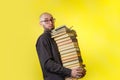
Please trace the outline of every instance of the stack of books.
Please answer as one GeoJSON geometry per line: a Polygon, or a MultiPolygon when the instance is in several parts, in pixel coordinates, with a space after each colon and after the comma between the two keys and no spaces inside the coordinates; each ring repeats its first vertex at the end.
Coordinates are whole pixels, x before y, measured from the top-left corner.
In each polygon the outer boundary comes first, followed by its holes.
{"type": "MultiPolygon", "coordinates": [[[[73,30],[65,26],[62,26],[57,28],[53,30],[52,30],[51,34],[55,41],[58,47],[58,49],[60,53],[62,62],[64,67],[72,69],[73,68],[79,67],[82,66],[82,61],[83,63],[81,56],[79,47],[78,42],[76,37],[77,37],[75,30],[73,30]]],[[[66,78],[66,80],[78,80],[76,79],[70,78],[66,78]]]]}

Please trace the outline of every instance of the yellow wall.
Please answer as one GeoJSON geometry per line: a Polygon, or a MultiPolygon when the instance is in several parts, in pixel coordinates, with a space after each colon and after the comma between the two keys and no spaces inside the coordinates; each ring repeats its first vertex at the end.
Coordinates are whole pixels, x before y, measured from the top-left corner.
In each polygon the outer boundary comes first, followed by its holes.
{"type": "Polygon", "coordinates": [[[64,24],[70,27],[71,26],[75,26],[72,28],[77,31],[79,43],[81,49],[81,53],[85,64],[86,64],[87,73],[85,77],[80,80],[119,80],[120,78],[119,73],[120,75],[120,20],[120,5],[119,7],[120,1],[118,0],[65,0],[1,0],[0,3],[0,80],[43,80],[42,78],[42,74],[37,55],[35,48],[35,44],[38,36],[43,32],[43,30],[39,25],[39,15],[43,12],[47,12],[45,11],[52,13],[56,19],[56,26],[64,25],[64,24]]]}

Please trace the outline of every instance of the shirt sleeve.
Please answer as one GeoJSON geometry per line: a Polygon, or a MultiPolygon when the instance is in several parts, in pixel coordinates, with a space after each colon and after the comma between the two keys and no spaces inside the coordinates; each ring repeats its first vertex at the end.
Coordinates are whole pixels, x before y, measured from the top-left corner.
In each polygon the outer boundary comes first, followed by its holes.
{"type": "Polygon", "coordinates": [[[68,77],[71,76],[71,69],[66,68],[62,66],[63,65],[56,63],[58,62],[55,62],[52,56],[52,51],[51,53],[50,46],[51,48],[49,40],[45,39],[41,39],[39,40],[38,41],[38,42],[36,46],[37,51],[39,59],[40,59],[41,64],[43,68],[50,72],[57,73],[55,74],[60,74],[60,75],[68,77]]]}

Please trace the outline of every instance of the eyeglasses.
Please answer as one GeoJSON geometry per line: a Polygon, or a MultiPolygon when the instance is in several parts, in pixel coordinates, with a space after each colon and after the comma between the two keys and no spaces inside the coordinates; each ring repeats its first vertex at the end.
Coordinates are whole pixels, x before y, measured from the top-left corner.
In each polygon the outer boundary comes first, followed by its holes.
{"type": "Polygon", "coordinates": [[[49,20],[48,19],[40,21],[41,22],[49,23],[50,21],[53,22],[55,21],[55,18],[53,18],[49,20]]]}

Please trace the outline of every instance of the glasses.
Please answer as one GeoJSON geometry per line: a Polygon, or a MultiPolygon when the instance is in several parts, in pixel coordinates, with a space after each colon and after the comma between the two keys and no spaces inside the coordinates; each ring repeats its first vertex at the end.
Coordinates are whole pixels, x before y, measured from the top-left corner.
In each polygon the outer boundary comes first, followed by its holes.
{"type": "Polygon", "coordinates": [[[48,19],[40,21],[41,22],[49,23],[50,21],[53,22],[55,21],[55,18],[53,18],[49,20],[48,19]]]}

